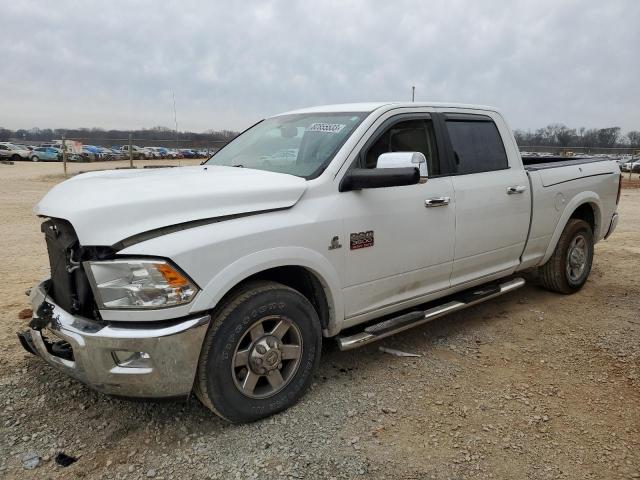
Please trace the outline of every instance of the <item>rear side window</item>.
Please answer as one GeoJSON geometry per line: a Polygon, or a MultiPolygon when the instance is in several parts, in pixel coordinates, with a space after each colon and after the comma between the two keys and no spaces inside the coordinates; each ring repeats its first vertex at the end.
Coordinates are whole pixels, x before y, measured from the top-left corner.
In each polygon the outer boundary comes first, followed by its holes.
{"type": "Polygon", "coordinates": [[[458,174],[465,174],[498,170],[508,168],[508,162],[502,139],[494,122],[490,120],[454,120],[446,119],[446,125],[453,150],[458,174]]]}

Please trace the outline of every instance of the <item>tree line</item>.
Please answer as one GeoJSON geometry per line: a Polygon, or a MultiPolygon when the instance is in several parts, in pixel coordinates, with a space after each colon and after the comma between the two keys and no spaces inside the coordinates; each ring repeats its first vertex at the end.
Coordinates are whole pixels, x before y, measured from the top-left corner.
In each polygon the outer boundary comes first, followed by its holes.
{"type": "Polygon", "coordinates": [[[184,145],[214,145],[228,142],[236,136],[237,132],[226,130],[211,130],[200,133],[185,131],[177,131],[164,127],[155,127],[150,129],[126,130],[107,130],[98,128],[60,129],[41,129],[37,128],[12,130],[0,127],[0,141],[29,142],[46,142],[61,139],[63,135],[68,139],[80,140],[85,144],[107,146],[126,143],[131,133],[135,142],[146,145],[165,145],[169,146],[177,144],[184,145]]]}
{"type": "MultiPolygon", "coordinates": [[[[131,133],[137,143],[148,145],[156,144],[169,146],[173,143],[205,146],[226,143],[236,136],[237,132],[229,130],[210,130],[200,133],[187,131],[177,132],[165,127],[157,127],[132,131],[124,130],[107,130],[98,128],[62,129],[41,129],[37,128],[12,130],[0,127],[0,141],[48,142],[62,138],[62,134],[69,139],[77,139],[86,144],[109,146],[127,142],[131,133]]],[[[551,124],[534,131],[515,130],[514,135],[519,146],[564,147],[606,148],[625,147],[640,147],[640,131],[631,131],[622,135],[620,127],[594,128],[570,128],[563,124],[551,124]]]]}
{"type": "Polygon", "coordinates": [[[605,148],[626,147],[640,147],[640,131],[630,131],[626,134],[622,134],[620,127],[593,128],[589,129],[582,127],[578,129],[570,128],[563,124],[551,124],[545,127],[532,131],[515,130],[514,135],[519,146],[565,147],[605,148]]]}

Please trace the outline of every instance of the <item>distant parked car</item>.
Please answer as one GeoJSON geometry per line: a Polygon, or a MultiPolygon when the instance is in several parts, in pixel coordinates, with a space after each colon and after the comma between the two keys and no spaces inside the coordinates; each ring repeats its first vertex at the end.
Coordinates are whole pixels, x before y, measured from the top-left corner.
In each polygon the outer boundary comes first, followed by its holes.
{"type": "Polygon", "coordinates": [[[51,147],[36,147],[31,151],[31,155],[30,159],[34,162],[43,161],[56,161],[61,159],[61,154],[59,150],[55,148],[51,147]]]}
{"type": "Polygon", "coordinates": [[[170,154],[169,149],[168,149],[164,147],[156,147],[156,148],[159,153],[161,158],[170,158],[170,154]]]}
{"type": "Polygon", "coordinates": [[[112,154],[113,159],[116,160],[120,160],[125,158],[125,156],[123,152],[119,149],[118,148],[108,147],[107,150],[109,150],[112,154]]]}
{"type": "Polygon", "coordinates": [[[82,153],[80,155],[84,161],[97,161],[101,159],[99,150],[97,147],[90,145],[83,145],[82,149],[82,153]]]}
{"type": "Polygon", "coordinates": [[[22,144],[15,144],[14,142],[14,145],[23,150],[27,150],[32,151],[34,147],[26,145],[22,144]]]}
{"type": "Polygon", "coordinates": [[[189,149],[181,149],[180,152],[181,153],[183,158],[198,158],[198,155],[196,151],[189,149]]]}
{"type": "Polygon", "coordinates": [[[31,152],[27,149],[19,147],[9,142],[0,142],[0,155],[15,161],[22,160],[26,160],[30,159],[31,152]]]}
{"type": "MultiPolygon", "coordinates": [[[[146,151],[142,148],[135,145],[133,145],[131,151],[132,149],[132,153],[133,159],[143,159],[148,158],[147,155],[148,155],[146,151]]],[[[127,159],[129,156],[129,146],[124,144],[121,148],[122,153],[124,154],[127,159]]]]}
{"type": "Polygon", "coordinates": [[[621,171],[626,172],[630,172],[631,170],[631,166],[635,163],[639,161],[639,159],[632,159],[628,160],[624,163],[620,165],[621,171]]]}
{"type": "Polygon", "coordinates": [[[634,173],[640,173],[640,160],[638,160],[630,164],[630,171],[634,173]]]}
{"type": "Polygon", "coordinates": [[[160,147],[144,147],[144,149],[149,157],[150,158],[162,158],[162,154],[160,150],[160,147]]]}
{"type": "Polygon", "coordinates": [[[633,161],[631,156],[624,156],[622,157],[616,158],[615,160],[618,164],[622,171],[622,166],[626,163],[630,161],[633,161]]]}

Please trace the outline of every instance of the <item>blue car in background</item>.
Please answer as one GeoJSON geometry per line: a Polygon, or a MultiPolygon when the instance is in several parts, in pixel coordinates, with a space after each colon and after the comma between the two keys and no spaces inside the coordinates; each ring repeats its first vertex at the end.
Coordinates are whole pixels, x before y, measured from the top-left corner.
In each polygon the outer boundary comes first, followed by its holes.
{"type": "Polygon", "coordinates": [[[82,145],[82,151],[81,156],[84,161],[90,161],[88,162],[100,160],[100,156],[101,154],[99,148],[95,146],[91,145],[82,145]]]}
{"type": "Polygon", "coordinates": [[[55,161],[59,160],[59,156],[60,152],[58,149],[51,147],[35,147],[31,152],[30,159],[35,162],[40,161],[55,161]]]}

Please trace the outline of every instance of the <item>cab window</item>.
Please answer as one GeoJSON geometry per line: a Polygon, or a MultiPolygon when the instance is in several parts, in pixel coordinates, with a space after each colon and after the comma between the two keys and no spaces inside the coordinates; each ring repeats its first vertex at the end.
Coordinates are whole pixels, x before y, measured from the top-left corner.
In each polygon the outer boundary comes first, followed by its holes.
{"type": "Polygon", "coordinates": [[[399,152],[419,152],[423,153],[427,161],[429,176],[440,175],[440,171],[433,122],[429,119],[410,119],[395,123],[384,130],[369,148],[365,152],[361,161],[364,168],[376,168],[378,158],[382,153],[399,152]]]}
{"type": "Polygon", "coordinates": [[[489,117],[477,116],[475,120],[469,117],[465,119],[446,119],[446,127],[449,137],[458,174],[466,174],[493,171],[509,168],[508,161],[502,138],[494,122],[489,117]]]}

